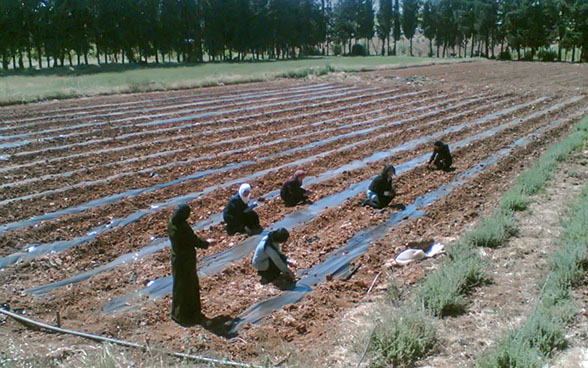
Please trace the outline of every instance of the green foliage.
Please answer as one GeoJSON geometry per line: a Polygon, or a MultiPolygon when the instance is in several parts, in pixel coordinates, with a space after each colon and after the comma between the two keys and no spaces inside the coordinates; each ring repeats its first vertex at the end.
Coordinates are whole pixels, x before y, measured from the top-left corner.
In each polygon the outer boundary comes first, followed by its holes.
{"type": "Polygon", "coordinates": [[[440,268],[428,276],[419,289],[418,296],[419,303],[426,307],[433,314],[439,316],[457,315],[464,311],[464,297],[471,289],[484,282],[486,279],[484,274],[485,266],[476,250],[472,248],[465,243],[458,243],[451,247],[448,253],[449,260],[443,264],[440,268]]]}
{"type": "Polygon", "coordinates": [[[498,60],[512,60],[512,56],[510,51],[509,50],[505,50],[501,52],[500,52],[498,56],[498,60]]]}
{"type": "Polygon", "coordinates": [[[362,44],[354,44],[351,50],[350,55],[351,56],[366,56],[366,51],[362,44]]]}
{"type": "Polygon", "coordinates": [[[505,193],[501,199],[500,206],[503,210],[508,211],[523,211],[527,209],[529,204],[529,200],[527,196],[522,193],[521,192],[518,187],[515,187],[505,193]]]}
{"type": "Polygon", "coordinates": [[[435,329],[431,322],[424,312],[415,307],[405,307],[398,310],[392,311],[383,316],[383,320],[375,330],[371,338],[369,350],[373,356],[370,367],[409,367],[413,365],[415,361],[424,356],[433,348],[436,341],[435,329]]]}
{"type": "Polygon", "coordinates": [[[541,61],[548,62],[552,62],[556,60],[557,58],[557,52],[548,49],[544,49],[539,51],[538,56],[541,61]]]}
{"type": "Polygon", "coordinates": [[[465,241],[473,246],[481,246],[494,248],[500,247],[509,238],[518,234],[518,227],[516,221],[512,212],[504,210],[497,210],[492,217],[484,218],[480,224],[476,229],[469,232],[465,235],[465,241]]]}

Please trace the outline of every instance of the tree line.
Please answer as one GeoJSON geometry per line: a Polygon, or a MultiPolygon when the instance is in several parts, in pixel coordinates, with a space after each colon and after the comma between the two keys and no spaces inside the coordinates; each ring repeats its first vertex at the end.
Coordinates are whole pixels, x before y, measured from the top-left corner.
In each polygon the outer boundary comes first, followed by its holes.
{"type": "Polygon", "coordinates": [[[304,55],[347,54],[365,54],[375,36],[379,41],[381,55],[397,55],[397,42],[403,37],[410,42],[409,53],[413,55],[412,40],[419,33],[429,40],[429,56],[510,56],[511,52],[519,58],[533,58],[551,44],[558,44],[558,51],[551,57],[560,60],[570,51],[581,50],[581,60],[588,60],[588,0],[294,0],[0,0],[0,58],[3,68],[48,67],[69,64],[88,64],[90,55],[100,63],[176,62],[193,62],[230,60],[292,58],[304,55]],[[493,55],[499,47],[501,55],[493,55]]]}

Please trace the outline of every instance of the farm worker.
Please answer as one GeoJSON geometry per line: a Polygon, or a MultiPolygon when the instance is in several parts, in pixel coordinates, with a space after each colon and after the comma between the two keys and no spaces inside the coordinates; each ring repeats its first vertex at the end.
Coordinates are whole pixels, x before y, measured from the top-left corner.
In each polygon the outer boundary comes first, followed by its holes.
{"type": "Polygon", "coordinates": [[[392,184],[392,178],[395,174],[395,169],[393,165],[386,165],[380,174],[373,179],[367,190],[367,199],[362,203],[378,209],[386,207],[394,198],[396,194],[395,188],[392,184]]]}
{"type": "Polygon", "coordinates": [[[260,225],[258,214],[252,209],[258,204],[251,200],[251,188],[250,184],[245,183],[240,186],[238,193],[230,199],[223,212],[223,218],[226,224],[227,234],[232,235],[236,233],[245,233],[249,235],[253,235],[260,234],[263,229],[260,225]]]}
{"type": "Polygon", "coordinates": [[[434,150],[427,165],[429,166],[433,161],[436,168],[437,169],[448,171],[447,170],[451,167],[452,163],[452,157],[448,145],[439,140],[434,142],[434,150]]]}
{"type": "Polygon", "coordinates": [[[176,208],[168,224],[167,230],[171,243],[171,263],[173,279],[172,305],[171,318],[180,325],[187,327],[207,321],[201,311],[200,292],[199,282],[196,269],[196,248],[206,249],[210,245],[214,245],[214,240],[210,239],[207,241],[203,240],[196,236],[187,221],[190,213],[190,206],[183,204],[176,208]]]}
{"type": "Polygon", "coordinates": [[[303,170],[297,170],[292,177],[285,182],[281,188],[280,195],[286,206],[294,206],[299,203],[311,203],[308,198],[310,192],[306,190],[301,187],[303,179],[306,175],[303,170]]]}
{"type": "Polygon", "coordinates": [[[261,277],[261,283],[264,284],[271,282],[283,273],[287,276],[290,281],[295,281],[295,274],[289,269],[288,264],[294,264],[280,251],[279,243],[283,243],[287,241],[289,237],[289,232],[284,228],[280,228],[274,231],[271,231],[268,235],[264,236],[257,246],[252,260],[252,264],[258,271],[258,273],[261,277]]]}

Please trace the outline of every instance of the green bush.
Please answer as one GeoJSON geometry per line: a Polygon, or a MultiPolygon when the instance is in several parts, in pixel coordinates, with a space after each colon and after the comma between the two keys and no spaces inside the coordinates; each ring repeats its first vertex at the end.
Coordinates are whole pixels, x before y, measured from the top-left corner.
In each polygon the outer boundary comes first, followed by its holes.
{"type": "Polygon", "coordinates": [[[498,56],[498,60],[512,60],[512,56],[509,50],[503,50],[505,51],[500,52],[498,56]]]}
{"type": "Polygon", "coordinates": [[[500,204],[500,208],[506,211],[523,211],[527,209],[529,204],[529,200],[527,196],[526,196],[520,191],[518,187],[515,187],[505,193],[501,200],[500,204]]]}
{"type": "Polygon", "coordinates": [[[557,58],[557,52],[554,51],[549,49],[544,49],[546,50],[540,50],[538,54],[538,56],[541,61],[548,62],[552,62],[556,60],[557,58]]]}
{"type": "Polygon", "coordinates": [[[419,308],[407,306],[385,316],[384,319],[371,336],[370,349],[372,356],[370,367],[408,367],[413,366],[414,362],[426,355],[434,346],[436,341],[436,334],[434,326],[427,315],[419,308]]]}
{"type": "Polygon", "coordinates": [[[458,243],[449,249],[447,262],[443,263],[441,267],[427,277],[421,286],[418,293],[418,299],[419,303],[429,310],[432,314],[440,317],[460,314],[464,312],[465,308],[465,303],[464,296],[468,294],[471,289],[484,282],[486,279],[484,272],[485,266],[476,250],[472,249],[464,243],[458,243]]]}
{"type": "Polygon", "coordinates": [[[499,210],[492,217],[484,218],[477,228],[465,234],[465,241],[473,246],[481,246],[495,248],[502,246],[504,243],[509,238],[518,234],[518,226],[513,214],[511,211],[499,210]]]}
{"type": "Polygon", "coordinates": [[[354,44],[352,47],[350,54],[350,56],[366,56],[366,51],[363,45],[359,44],[354,44]]]}

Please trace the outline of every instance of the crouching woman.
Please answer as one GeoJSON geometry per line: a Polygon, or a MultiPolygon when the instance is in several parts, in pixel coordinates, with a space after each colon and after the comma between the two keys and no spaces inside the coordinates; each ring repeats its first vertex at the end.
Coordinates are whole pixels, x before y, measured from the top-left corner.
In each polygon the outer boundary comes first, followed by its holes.
{"type": "Polygon", "coordinates": [[[264,284],[274,281],[279,276],[284,273],[290,281],[295,281],[295,274],[289,269],[288,264],[292,263],[280,250],[279,244],[287,241],[289,237],[289,232],[284,228],[280,228],[263,237],[256,249],[254,254],[252,264],[258,271],[258,273],[261,277],[261,283],[264,284]]]}

